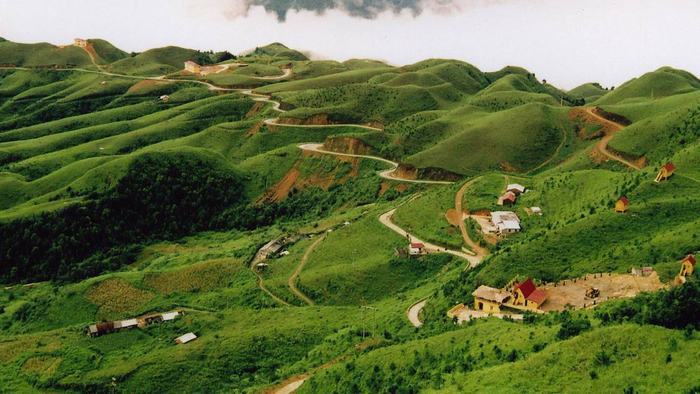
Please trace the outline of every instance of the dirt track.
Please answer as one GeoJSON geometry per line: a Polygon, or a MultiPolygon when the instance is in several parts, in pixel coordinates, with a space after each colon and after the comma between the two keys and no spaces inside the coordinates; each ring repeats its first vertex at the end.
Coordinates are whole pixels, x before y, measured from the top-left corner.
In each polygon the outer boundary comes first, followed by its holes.
{"type": "MultiPolygon", "coordinates": [[[[322,149],[323,144],[317,143],[307,143],[299,145],[300,149],[319,153],[340,156],[364,158],[383,162],[392,166],[392,168],[378,172],[379,176],[385,179],[410,183],[437,184],[451,184],[454,182],[446,181],[422,180],[398,178],[392,175],[398,167],[398,163],[379,157],[375,156],[344,153],[329,151],[322,149]]],[[[329,127],[327,126],[313,126],[316,127],[329,127]]]]}
{"type": "Polygon", "coordinates": [[[395,208],[379,216],[379,221],[388,228],[405,238],[410,238],[411,242],[422,243],[425,245],[425,249],[430,253],[447,253],[464,259],[470,262],[470,265],[478,263],[475,256],[472,256],[460,251],[449,249],[427,242],[423,241],[411,234],[407,232],[392,222],[391,218],[397,209],[395,208]]]}
{"type": "Polygon", "coordinates": [[[412,305],[407,311],[407,315],[409,320],[414,327],[420,327],[424,324],[419,320],[419,315],[421,311],[424,307],[427,301],[428,300],[424,299],[412,305]]]}
{"type": "Polygon", "coordinates": [[[297,288],[296,284],[296,280],[306,263],[310,255],[317,245],[321,243],[324,239],[326,235],[323,235],[313,242],[305,252],[299,264],[293,273],[288,280],[288,285],[292,293],[293,293],[308,305],[315,305],[314,301],[307,296],[297,288]]]}
{"type": "Polygon", "coordinates": [[[601,154],[608,158],[619,162],[635,170],[641,170],[640,166],[616,155],[608,151],[607,147],[609,142],[615,134],[624,128],[624,126],[620,124],[607,119],[596,113],[595,107],[585,107],[584,109],[587,114],[593,117],[598,121],[609,128],[610,131],[606,133],[596,145],[596,150],[601,154]]]}
{"type": "Polygon", "coordinates": [[[475,253],[475,263],[470,264],[472,268],[480,263],[483,258],[488,254],[488,250],[482,247],[476,242],[472,240],[467,232],[462,204],[464,194],[469,187],[480,178],[474,178],[463,185],[455,195],[455,207],[454,209],[457,213],[457,215],[462,215],[461,220],[458,221],[460,231],[465,242],[475,253]]]}
{"type": "Polygon", "coordinates": [[[256,275],[257,279],[257,283],[259,288],[268,295],[279,304],[285,306],[290,306],[292,305],[277,296],[264,286],[264,279],[262,275],[258,271],[256,268],[257,264],[265,260],[262,253],[260,249],[254,257],[251,262],[249,267],[251,271],[256,275]]]}

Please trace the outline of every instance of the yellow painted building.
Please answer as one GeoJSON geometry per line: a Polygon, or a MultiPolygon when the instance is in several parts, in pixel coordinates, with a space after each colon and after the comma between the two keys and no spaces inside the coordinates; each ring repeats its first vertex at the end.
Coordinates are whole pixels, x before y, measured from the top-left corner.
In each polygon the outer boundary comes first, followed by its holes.
{"type": "Polygon", "coordinates": [[[496,313],[500,312],[500,307],[510,296],[510,294],[499,289],[481,285],[471,294],[474,296],[474,309],[488,313],[496,313]]]}
{"type": "Polygon", "coordinates": [[[696,263],[696,259],[694,255],[690,254],[689,253],[681,262],[681,270],[679,274],[680,277],[687,277],[693,274],[695,265],[696,263]]]}
{"type": "Polygon", "coordinates": [[[629,201],[627,197],[623,196],[619,198],[615,204],[615,211],[619,213],[623,213],[627,211],[629,206],[629,201]]]}
{"type": "Polygon", "coordinates": [[[668,162],[660,168],[659,172],[655,178],[655,182],[660,182],[668,179],[674,172],[676,168],[674,164],[670,162],[668,162]]]}
{"type": "Polygon", "coordinates": [[[516,306],[521,306],[527,309],[536,310],[546,301],[547,295],[545,291],[537,288],[531,278],[529,278],[521,283],[514,286],[512,304],[516,306]]]}
{"type": "Polygon", "coordinates": [[[74,41],[74,45],[79,47],[83,48],[87,47],[87,40],[79,38],[75,38],[74,41]]]}

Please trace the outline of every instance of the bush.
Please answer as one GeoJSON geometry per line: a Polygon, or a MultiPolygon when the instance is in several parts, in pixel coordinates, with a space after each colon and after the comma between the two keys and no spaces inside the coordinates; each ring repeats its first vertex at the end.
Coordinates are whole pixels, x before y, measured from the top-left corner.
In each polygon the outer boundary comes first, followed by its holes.
{"type": "Polygon", "coordinates": [[[700,322],[697,318],[700,314],[700,281],[691,278],[683,285],[674,287],[654,293],[643,293],[634,298],[602,306],[596,312],[596,316],[606,324],[630,321],[640,324],[652,324],[674,329],[700,328],[700,322]]]}
{"type": "Polygon", "coordinates": [[[572,318],[568,312],[564,312],[562,315],[562,324],[557,334],[557,338],[561,340],[567,339],[578,335],[582,332],[587,330],[591,328],[591,324],[589,320],[585,318],[572,318]]]}

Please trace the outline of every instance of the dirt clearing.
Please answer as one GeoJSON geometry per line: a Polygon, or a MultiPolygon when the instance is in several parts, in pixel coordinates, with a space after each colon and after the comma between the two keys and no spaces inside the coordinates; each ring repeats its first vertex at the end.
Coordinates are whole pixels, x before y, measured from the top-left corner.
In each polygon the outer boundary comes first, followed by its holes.
{"type": "Polygon", "coordinates": [[[542,287],[547,293],[547,301],[543,304],[541,309],[545,311],[561,311],[569,306],[577,308],[592,307],[594,300],[596,304],[611,299],[627,298],[632,297],[642,292],[656,291],[664,288],[656,272],[648,276],[637,276],[630,274],[611,274],[607,273],[592,275],[576,279],[569,279],[559,282],[556,286],[552,283],[542,287]],[[600,290],[600,295],[596,298],[586,298],[586,291],[591,288],[596,288],[600,290]]]}

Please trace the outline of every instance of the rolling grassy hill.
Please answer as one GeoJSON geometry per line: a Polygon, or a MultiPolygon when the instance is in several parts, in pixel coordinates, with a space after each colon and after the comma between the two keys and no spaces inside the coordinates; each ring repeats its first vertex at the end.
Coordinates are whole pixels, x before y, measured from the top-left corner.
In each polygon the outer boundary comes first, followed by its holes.
{"type": "Polygon", "coordinates": [[[89,39],[88,42],[92,47],[99,58],[103,63],[112,63],[125,58],[129,56],[129,54],[116,47],[107,41],[99,39],[89,39]]]}
{"type": "Polygon", "coordinates": [[[83,49],[73,46],[60,47],[47,43],[28,44],[16,43],[4,40],[0,42],[0,57],[2,64],[11,64],[17,66],[36,67],[57,65],[58,66],[66,66],[70,65],[83,67],[92,65],[90,57],[83,49]]]}
{"type": "Polygon", "coordinates": [[[298,375],[309,377],[299,392],[632,391],[692,392],[697,389],[698,293],[697,281],[626,301],[605,302],[596,309],[525,316],[523,323],[490,318],[456,326],[444,313],[458,302],[468,302],[477,285],[502,286],[518,274],[549,282],[596,272],[625,272],[632,266],[652,266],[665,282],[677,275],[679,258],[700,248],[697,187],[700,181],[699,81],[684,71],[662,68],[609,91],[588,83],[565,93],[518,66],[487,73],[459,60],[431,59],[397,68],[374,60],[316,61],[277,42],[236,58],[170,46],[130,55],[99,39],[90,40],[99,67],[119,75],[101,74],[83,48],[0,42],[0,64],[77,66],[91,70],[0,69],[0,311],[0,386],[15,392],[193,391],[264,392],[298,375]],[[465,246],[458,228],[448,223],[444,213],[454,206],[455,193],[470,180],[461,205],[471,211],[502,209],[495,202],[507,183],[518,182],[529,188],[512,209],[520,216],[523,231],[489,246],[489,255],[473,270],[460,258],[442,253],[406,259],[398,252],[408,241],[378,221],[379,215],[395,208],[394,224],[425,240],[457,250],[465,246]],[[593,148],[599,142],[580,130],[596,126],[574,116],[584,101],[631,120],[608,144],[617,155],[646,158],[648,166],[635,172],[612,160],[602,162],[593,148]],[[298,144],[323,141],[335,151],[364,152],[401,162],[404,173],[453,179],[452,185],[417,184],[377,177],[388,163],[300,150],[298,144]],[[104,319],[124,319],[177,309],[186,313],[175,321],[89,338],[84,327],[104,319]],[[185,59],[210,64],[223,57],[249,65],[199,77],[180,72],[185,59]],[[280,101],[284,114],[240,91],[211,89],[195,79],[221,86],[246,86],[280,101]],[[284,237],[289,243],[257,269],[253,256],[267,242],[284,237]],[[657,167],[669,159],[677,165],[676,174],[664,183],[653,182],[657,167]],[[419,329],[407,320],[406,309],[426,298],[419,329]],[[614,214],[612,204],[623,193],[632,201],[628,214],[614,214]],[[173,339],[190,331],[200,338],[179,346],[173,339]],[[285,80],[259,78],[279,75],[288,63],[294,72],[285,80]],[[166,75],[176,80],[141,80],[138,75],[166,75]],[[541,206],[543,216],[527,216],[525,207],[541,206]],[[301,124],[274,125],[273,117],[301,124]],[[377,130],[352,126],[371,123],[377,130]]]}
{"type": "Polygon", "coordinates": [[[685,71],[675,69],[668,67],[663,67],[659,69],[626,82],[612,91],[595,101],[595,104],[601,105],[618,104],[622,103],[657,99],[678,94],[688,93],[700,89],[700,81],[693,75],[685,71]]]}
{"type": "Polygon", "coordinates": [[[607,90],[603,88],[600,84],[596,83],[587,83],[579,86],[567,92],[572,96],[584,99],[587,103],[595,101],[602,96],[607,93],[607,90]]]}

